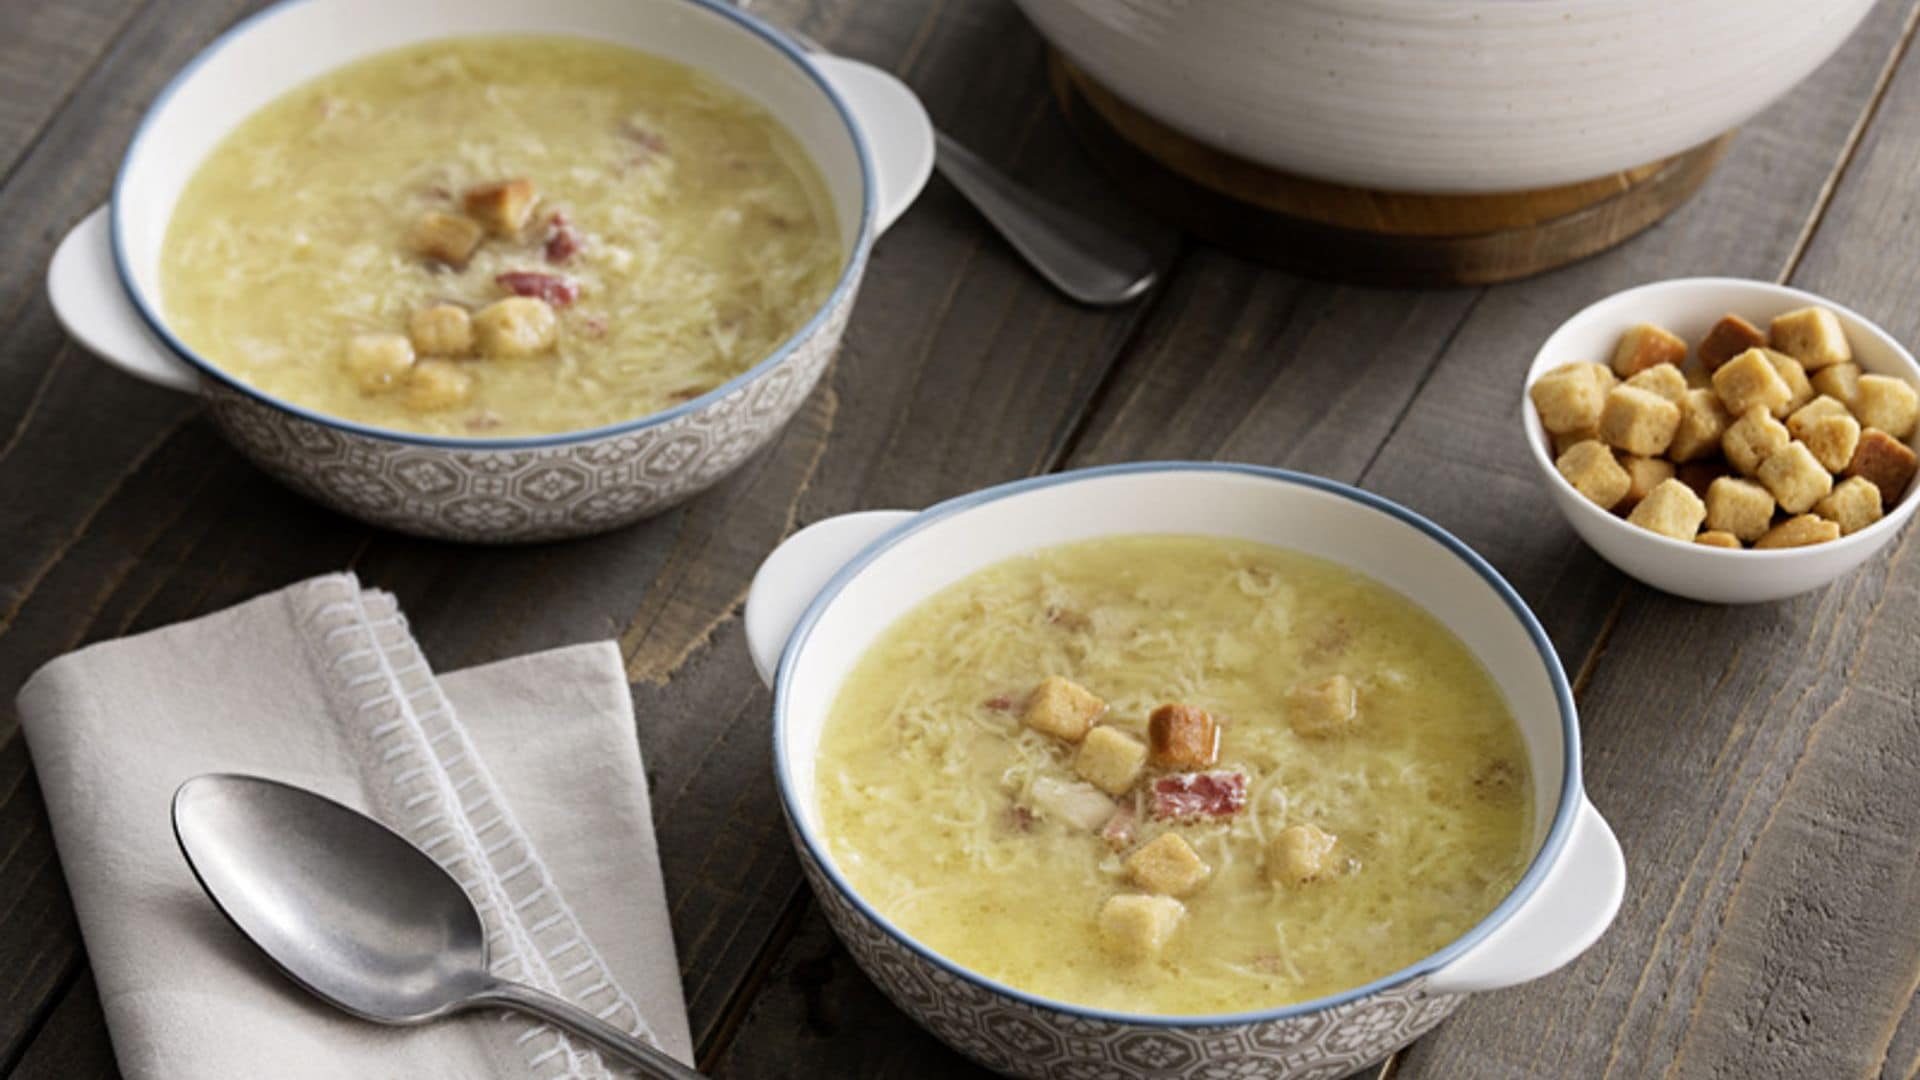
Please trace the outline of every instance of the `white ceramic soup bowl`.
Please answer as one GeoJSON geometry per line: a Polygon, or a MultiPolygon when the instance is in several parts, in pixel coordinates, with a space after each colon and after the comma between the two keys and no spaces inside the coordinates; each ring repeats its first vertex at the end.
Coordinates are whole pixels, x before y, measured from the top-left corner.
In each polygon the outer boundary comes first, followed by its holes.
{"type": "Polygon", "coordinates": [[[1557,508],[1589,546],[1621,571],[1657,589],[1694,600],[1730,604],[1772,601],[1820,587],[1847,573],[1885,547],[1913,516],[1917,503],[1913,484],[1877,523],[1831,542],[1798,548],[1729,550],[1674,540],[1634,526],[1582,496],[1555,468],[1551,443],[1527,394],[1535,380],[1557,367],[1576,361],[1607,361],[1621,332],[1636,323],[1651,322],[1695,344],[1722,315],[1736,312],[1763,329],[1775,315],[1811,305],[1827,306],[1838,315],[1858,363],[1866,372],[1897,376],[1920,388],[1920,364],[1894,337],[1858,313],[1823,297],[1775,283],[1733,278],[1690,278],[1656,282],[1614,294],[1579,311],[1548,338],[1533,361],[1521,393],[1520,411],[1529,452],[1557,508]]]}
{"type": "Polygon", "coordinates": [[[725,4],[700,0],[288,0],[236,25],[202,52],[158,96],[129,145],[109,206],[91,213],[63,240],[48,271],[52,304],[69,333],[116,368],[157,385],[204,396],[217,423],[243,453],[287,484],[340,510],[380,526],[437,538],[490,542],[538,540],[603,531],[664,509],[716,482],[774,437],[813,387],[835,353],[873,243],[915,198],[930,172],[934,145],[928,117],[911,91],[888,73],[855,61],[807,54],[781,33],[725,4]],[[331,417],[254,390],[188,348],[167,327],[158,273],[165,231],[183,188],[210,151],[243,119],[289,90],[357,58],[428,40],[469,34],[563,34],[611,41],[688,64],[761,104],[800,141],[824,176],[838,216],[845,259],[834,289],[807,323],[752,369],[684,405],[623,423],[549,436],[495,439],[438,437],[393,431],[331,417]]]}
{"type": "Polygon", "coordinates": [[[1200,141],[1286,172],[1367,188],[1432,192],[1476,192],[1527,189],[1581,181],[1652,162],[1709,140],[1748,119],[1791,88],[1832,54],[1873,5],[1871,0],[1213,0],[1198,4],[1108,0],[1016,0],[1044,36],[1098,81],[1135,106],[1200,141]]]}
{"type": "Polygon", "coordinates": [[[1545,636],[1516,593],[1478,555],[1428,521],[1378,497],[1323,479],[1254,466],[1149,462],[1054,475],[980,491],[920,512],[876,511],[828,519],[796,533],[763,563],[747,599],[745,628],[756,666],[774,687],[774,753],[782,803],[806,873],[834,928],[864,969],[896,1004],[953,1046],[992,1069],[1036,1080],[1256,1077],[1339,1078],[1417,1037],[1452,1012],[1466,993],[1514,985],[1558,969],[1595,941],[1612,920],[1624,889],[1625,869],[1616,839],[1581,789],[1577,721],[1566,677],[1545,636]],[[914,940],[852,890],[823,837],[814,770],[823,726],[844,677],[879,634],[928,595],[988,565],[1033,549],[1102,536],[1172,531],[1257,540],[1334,561],[1390,586],[1434,615],[1470,647],[1502,690],[1524,734],[1534,781],[1534,858],[1519,883],[1495,910],[1452,944],[1402,970],[1319,1001],[1231,1014],[1175,1017],[1112,1012],[1034,996],[961,968],[914,940]]]}

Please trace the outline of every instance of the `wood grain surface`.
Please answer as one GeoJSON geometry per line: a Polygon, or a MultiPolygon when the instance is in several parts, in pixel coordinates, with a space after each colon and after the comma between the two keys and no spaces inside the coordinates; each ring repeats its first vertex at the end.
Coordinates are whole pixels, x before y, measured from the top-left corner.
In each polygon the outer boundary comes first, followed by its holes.
{"type": "Polygon", "coordinates": [[[1850,304],[1910,342],[1919,338],[1920,77],[1908,55],[1917,0],[1884,0],[1836,58],[1740,133],[1700,193],[1671,218],[1615,251],[1530,281],[1484,289],[1393,291],[1310,282],[1179,238],[1126,204],[1081,155],[1047,97],[1041,43],[1009,2],[763,0],[755,10],[906,78],[942,126],[1015,177],[1095,217],[1143,231],[1169,252],[1168,277],[1143,303],[1113,312],[1081,309],[1056,297],[938,180],[878,248],[841,358],[780,442],[710,494],[611,537],[525,549],[467,549],[380,534],[305,503],[246,466],[185,401],[110,373],[66,341],[48,311],[40,279],[57,236],[101,199],[141,108],[176,68],[249,6],[236,0],[0,4],[0,217],[15,226],[0,263],[0,645],[0,989],[0,1074],[32,1078],[114,1076],[103,1022],[10,698],[33,667],[77,645],[206,612],[313,573],[345,567],[398,594],[435,665],[446,670],[565,642],[613,637],[626,655],[653,793],[682,969],[702,1062],[720,1077],[948,1077],[978,1073],[887,1005],[830,936],[802,887],[770,785],[767,700],[746,656],[737,618],[746,582],[762,554],[793,528],[855,508],[920,506],[982,485],[1064,467],[1143,458],[1222,458],[1282,465],[1359,483],[1426,513],[1486,554],[1540,613],[1581,693],[1588,791],[1622,836],[1632,882],[1619,922],[1591,953],[1547,980],[1479,998],[1389,1066],[1397,1078],[1920,1076],[1920,678],[1920,561],[1908,540],[1834,587],[1780,605],[1726,610],[1680,602],[1632,585],[1582,547],[1551,508],[1519,446],[1518,382],[1537,345],[1562,318],[1613,289],[1696,272],[1787,279],[1850,304]]]}

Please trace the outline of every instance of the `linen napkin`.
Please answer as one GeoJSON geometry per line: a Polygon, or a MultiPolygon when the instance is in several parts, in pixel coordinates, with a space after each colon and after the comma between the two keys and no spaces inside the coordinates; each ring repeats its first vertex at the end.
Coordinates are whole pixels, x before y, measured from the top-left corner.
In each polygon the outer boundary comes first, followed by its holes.
{"type": "Polygon", "coordinates": [[[600,1077],[609,1073],[587,1044],[528,1017],[487,1010],[420,1028],[386,1028],[333,1011],[278,974],[205,898],[175,844],[169,816],[171,794],[188,777],[210,771],[246,771],[301,785],[370,813],[419,845],[462,881],[483,911],[495,973],[554,992],[690,1061],[690,1039],[622,658],[611,642],[568,647],[436,678],[412,637],[393,597],[339,574],[310,580],[194,621],[87,648],[47,664],[19,692],[19,709],[121,1068],[129,1078],[600,1077]]]}

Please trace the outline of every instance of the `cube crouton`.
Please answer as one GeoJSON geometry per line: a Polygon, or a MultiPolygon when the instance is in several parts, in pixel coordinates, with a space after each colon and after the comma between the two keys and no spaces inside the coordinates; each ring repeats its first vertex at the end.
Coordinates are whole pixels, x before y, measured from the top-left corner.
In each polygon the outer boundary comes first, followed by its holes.
{"type": "Polygon", "coordinates": [[[1185,906],[1170,896],[1128,894],[1111,897],[1103,905],[1096,920],[1100,939],[1106,949],[1126,959],[1145,960],[1158,955],[1175,933],[1185,914],[1185,906]]]}
{"type": "Polygon", "coordinates": [[[468,218],[439,211],[430,211],[419,218],[413,227],[410,238],[411,247],[416,253],[456,269],[464,268],[484,236],[483,228],[468,218]]]}
{"type": "Polygon", "coordinates": [[[513,179],[474,187],[464,193],[463,204],[466,213],[496,235],[506,237],[517,236],[526,224],[538,196],[532,183],[525,179],[513,179]]]}
{"type": "Polygon", "coordinates": [[[348,340],[344,365],[364,391],[379,391],[394,386],[415,364],[414,348],[406,337],[398,333],[359,333],[348,340]]]}
{"type": "Polygon", "coordinates": [[[428,359],[418,363],[407,373],[405,401],[408,407],[417,411],[428,412],[449,409],[465,403],[472,394],[473,376],[455,363],[444,359],[428,359]]]}
{"type": "Polygon", "coordinates": [[[438,303],[414,311],[409,319],[408,335],[415,351],[421,355],[457,357],[469,354],[473,350],[474,338],[471,318],[465,309],[455,304],[438,303]]]}
{"type": "Polygon", "coordinates": [[[1678,367],[1672,364],[1660,364],[1645,369],[1624,381],[1624,385],[1646,390],[1677,404],[1688,388],[1687,380],[1678,367]]]}
{"type": "Polygon", "coordinates": [[[1706,371],[1711,372],[1742,352],[1767,344],[1767,338],[1757,327],[1739,315],[1730,313],[1717,321],[1696,347],[1696,351],[1706,371]]]}
{"type": "Polygon", "coordinates": [[[1776,501],[1770,491],[1759,483],[1735,477],[1722,477],[1711,484],[1705,498],[1706,512],[1705,523],[1707,530],[1729,534],[1743,542],[1755,541],[1770,528],[1776,501]]]}
{"type": "Polygon", "coordinates": [[[1783,450],[1768,457],[1759,467],[1757,477],[1773,495],[1782,510],[1790,514],[1799,514],[1811,509],[1816,502],[1831,491],[1834,478],[1802,441],[1794,440],[1783,450]]]}
{"type": "Polygon", "coordinates": [[[1627,519],[1631,524],[1674,539],[1689,541],[1694,538],[1706,513],[1705,504],[1690,488],[1676,479],[1663,482],[1635,507],[1627,519]]]}
{"type": "Polygon", "coordinates": [[[1674,477],[1676,470],[1674,464],[1666,459],[1633,455],[1627,455],[1619,462],[1629,476],[1630,485],[1627,492],[1615,509],[1628,512],[1659,484],[1674,477]]]}
{"type": "Polygon", "coordinates": [[[1788,519],[1767,532],[1752,546],[1756,549],[1770,549],[1806,546],[1838,539],[1841,534],[1839,524],[1811,514],[1804,514],[1788,519]]]}
{"type": "Polygon", "coordinates": [[[1748,476],[1756,475],[1761,464],[1768,457],[1784,449],[1791,441],[1791,436],[1784,424],[1772,417],[1764,405],[1755,405],[1731,424],[1723,436],[1721,446],[1728,461],[1741,473],[1748,476]]]}
{"type": "Polygon", "coordinates": [[[1873,483],[1862,477],[1851,477],[1838,484],[1830,493],[1815,504],[1814,511],[1822,518],[1837,523],[1842,535],[1849,535],[1881,519],[1883,515],[1883,506],[1879,490],[1873,483]]]}
{"type": "Polygon", "coordinates": [[[488,304],[470,318],[479,350],[488,357],[513,357],[534,355],[552,348],[558,340],[558,317],[550,305],[539,298],[512,296],[488,304]]]}
{"type": "Polygon", "coordinates": [[[1349,730],[1357,720],[1357,690],[1351,679],[1343,674],[1296,684],[1289,695],[1289,723],[1294,733],[1311,738],[1329,737],[1349,730]]]}
{"type": "Polygon", "coordinates": [[[1049,676],[1040,683],[1030,695],[1023,713],[1023,723],[1030,728],[1069,742],[1079,742],[1106,709],[1106,703],[1087,689],[1063,677],[1049,676]]]}
{"type": "Polygon", "coordinates": [[[1876,428],[1900,440],[1911,438],[1920,415],[1920,396],[1910,384],[1899,378],[1873,374],[1866,374],[1859,377],[1853,411],[1863,427],[1876,428]]]}
{"type": "Polygon", "coordinates": [[[1673,402],[1642,388],[1622,385],[1612,390],[1605,399],[1599,425],[1602,442],[1626,452],[1646,456],[1660,455],[1668,448],[1679,425],[1680,407],[1673,402]]]}
{"type": "Polygon", "coordinates": [[[1862,432],[1853,457],[1844,471],[1846,476],[1865,478],[1877,487],[1886,506],[1892,507],[1903,497],[1920,464],[1914,451],[1899,440],[1878,429],[1866,428],[1862,432]]]}
{"type": "Polygon", "coordinates": [[[1858,382],[1863,373],[1858,364],[1847,362],[1812,371],[1809,379],[1816,392],[1830,396],[1851,408],[1856,400],[1858,382]]]}
{"type": "Polygon", "coordinates": [[[1603,509],[1611,510],[1624,498],[1631,486],[1631,479],[1609,448],[1594,440],[1575,444],[1556,459],[1556,469],[1582,495],[1603,509]]]}
{"type": "Polygon", "coordinates": [[[1719,452],[1722,438],[1732,419],[1712,389],[1689,389],[1677,403],[1682,414],[1666,453],[1671,460],[1682,463],[1709,456],[1719,452]]]}
{"type": "Polygon", "coordinates": [[[1132,787],[1142,771],[1147,757],[1147,746],[1132,736],[1111,727],[1099,726],[1087,732],[1075,759],[1075,770],[1079,776],[1113,795],[1123,794],[1132,787]]]}
{"type": "Polygon", "coordinates": [[[1806,428],[1818,419],[1853,415],[1846,405],[1830,395],[1821,394],[1789,415],[1785,422],[1792,438],[1804,438],[1806,428]]]}
{"type": "Polygon", "coordinates": [[[1597,426],[1561,433],[1549,433],[1553,456],[1556,460],[1569,449],[1579,443],[1587,441],[1598,441],[1599,436],[1597,426]]]}
{"type": "Polygon", "coordinates": [[[1704,546],[1741,550],[1743,546],[1740,540],[1732,534],[1723,531],[1709,530],[1700,533],[1695,539],[1695,543],[1704,546]]]}
{"type": "Polygon", "coordinates": [[[1846,415],[1830,415],[1817,418],[1803,425],[1799,440],[1805,443],[1816,459],[1830,472],[1840,472],[1850,462],[1858,444],[1862,429],[1860,425],[1853,417],[1846,415]]]}
{"type": "Polygon", "coordinates": [[[1597,427],[1604,399],[1614,381],[1610,373],[1601,365],[1589,363],[1571,363],[1555,369],[1538,378],[1529,389],[1529,395],[1546,430],[1553,434],[1597,427]]]}
{"type": "Polygon", "coordinates": [[[1309,824],[1287,826],[1270,841],[1266,867],[1269,879],[1277,884],[1298,885],[1309,883],[1329,874],[1335,869],[1334,849],[1337,845],[1337,837],[1309,824]]]}
{"type": "Polygon", "coordinates": [[[1784,416],[1786,407],[1793,397],[1793,390],[1782,377],[1766,350],[1755,348],[1740,354],[1717,369],[1712,377],[1713,388],[1730,414],[1740,417],[1756,406],[1763,406],[1774,416],[1784,416]]]}
{"type": "Polygon", "coordinates": [[[1167,832],[1136,850],[1124,860],[1124,867],[1129,877],[1137,886],[1150,892],[1176,897],[1186,897],[1202,886],[1211,874],[1211,869],[1178,833],[1167,832]]]}
{"type": "Polygon", "coordinates": [[[1811,401],[1816,396],[1804,367],[1796,359],[1774,350],[1766,349],[1765,354],[1789,389],[1790,395],[1786,405],[1773,410],[1775,416],[1783,418],[1811,401]]]}
{"type": "Polygon", "coordinates": [[[1769,339],[1772,347],[1797,359],[1810,370],[1850,361],[1852,356],[1848,341],[1836,314],[1829,309],[1815,306],[1790,311],[1774,318],[1769,326],[1769,339]]]}
{"type": "Polygon", "coordinates": [[[1685,484],[1703,498],[1710,487],[1712,481],[1723,476],[1733,475],[1733,469],[1722,459],[1715,457],[1707,459],[1686,462],[1678,465],[1676,469],[1676,478],[1685,484]]]}
{"type": "Polygon", "coordinates": [[[1203,768],[1214,763],[1218,757],[1220,734],[1217,722],[1207,711],[1196,706],[1169,703],[1156,707],[1149,716],[1149,740],[1152,762],[1157,765],[1184,768],[1203,768]]]}
{"type": "Polygon", "coordinates": [[[1678,367],[1687,357],[1687,345],[1682,339],[1660,327],[1644,323],[1630,327],[1618,340],[1612,357],[1611,368],[1622,379],[1628,378],[1648,368],[1665,363],[1678,367]]]}

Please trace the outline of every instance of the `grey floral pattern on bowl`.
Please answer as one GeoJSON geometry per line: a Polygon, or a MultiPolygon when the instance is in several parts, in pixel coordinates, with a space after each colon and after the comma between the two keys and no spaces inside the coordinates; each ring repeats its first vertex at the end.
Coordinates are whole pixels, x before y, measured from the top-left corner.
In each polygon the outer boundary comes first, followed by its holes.
{"type": "Polygon", "coordinates": [[[401,532],[437,539],[489,543],[515,543],[588,535],[616,528],[667,509],[719,481],[774,438],[804,401],[836,353],[857,288],[842,289],[832,310],[785,355],[721,396],[677,416],[589,438],[533,447],[450,446],[359,433],[298,416],[210,379],[205,393],[215,421],[248,458],[288,486],[350,516],[401,532]]]}
{"type": "Polygon", "coordinates": [[[1002,994],[936,965],[886,932],[849,902],[824,873],[805,844],[797,844],[806,876],[833,929],[866,973],[896,1005],[951,1046],[992,1070],[1028,1080],[1338,1080],[1416,1039],[1453,1012],[1461,997],[1428,993],[1420,976],[1342,1005],[1270,1021],[1231,1025],[1134,1025],[1037,1006],[1002,994]]]}

